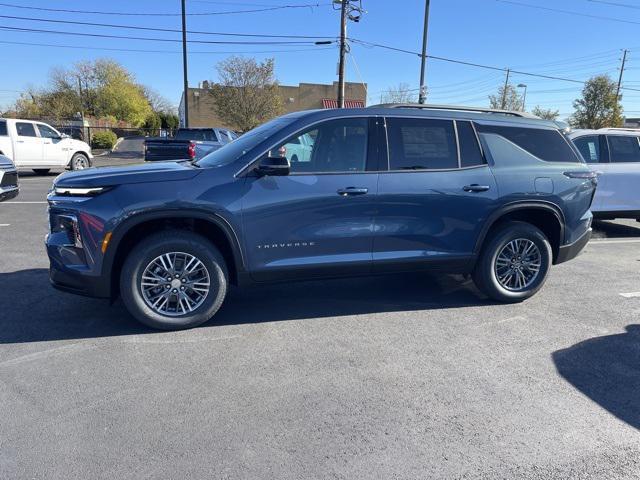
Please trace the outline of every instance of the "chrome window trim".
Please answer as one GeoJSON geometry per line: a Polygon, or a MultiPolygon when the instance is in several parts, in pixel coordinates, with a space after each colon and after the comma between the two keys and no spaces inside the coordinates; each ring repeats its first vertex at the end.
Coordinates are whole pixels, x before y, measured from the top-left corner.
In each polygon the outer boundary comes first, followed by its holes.
{"type": "Polygon", "coordinates": [[[376,172],[381,174],[388,173],[418,173],[441,172],[448,172],[468,170],[476,169],[481,168],[489,168],[489,164],[483,164],[479,165],[475,165],[466,167],[453,168],[443,169],[420,169],[412,170],[414,169],[408,170],[410,169],[404,170],[392,170],[376,172]]]}
{"type": "Polygon", "coordinates": [[[462,165],[461,164],[461,159],[460,144],[458,132],[457,123],[458,120],[453,120],[453,125],[456,144],[457,155],[458,169],[460,169],[462,165]]]}
{"type": "MultiPolygon", "coordinates": [[[[234,174],[234,178],[236,178],[244,173],[251,165],[257,161],[264,155],[278,145],[283,141],[305,130],[321,123],[337,120],[356,118],[364,118],[368,119],[380,117],[377,115],[372,115],[356,114],[354,115],[347,115],[339,117],[327,118],[317,120],[302,127],[292,132],[292,133],[272,144],[265,150],[255,157],[234,174]]],[[[348,173],[346,172],[324,172],[317,175],[341,173],[348,173]]],[[[370,134],[369,129],[367,124],[367,134],[370,134]]],[[[354,173],[365,173],[366,170],[361,172],[351,172],[354,173]]],[[[307,174],[305,171],[302,175],[307,174]]],[[[366,167],[366,161],[365,163],[365,169],[366,167]]]]}

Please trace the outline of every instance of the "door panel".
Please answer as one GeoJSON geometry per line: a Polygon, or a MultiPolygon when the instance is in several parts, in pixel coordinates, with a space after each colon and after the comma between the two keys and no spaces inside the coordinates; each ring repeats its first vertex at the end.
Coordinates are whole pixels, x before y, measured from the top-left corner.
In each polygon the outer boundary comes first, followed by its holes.
{"type": "Polygon", "coordinates": [[[617,211],[640,211],[640,195],[638,195],[638,185],[640,185],[640,143],[637,136],[629,136],[609,135],[607,139],[610,155],[610,163],[597,164],[597,169],[603,173],[599,178],[596,196],[598,203],[594,211],[610,212],[617,211]]]}
{"type": "Polygon", "coordinates": [[[442,259],[471,255],[484,222],[495,208],[498,195],[495,179],[489,168],[485,166],[477,168],[443,171],[380,173],[378,196],[379,212],[376,221],[376,231],[373,260],[403,261],[407,262],[442,259]],[[478,186],[480,191],[468,191],[470,186],[478,186]]]}
{"type": "Polygon", "coordinates": [[[66,166],[69,154],[68,147],[64,147],[65,143],[69,143],[68,140],[61,139],[59,133],[46,125],[40,124],[36,124],[43,142],[43,163],[47,165],[66,166]]]}
{"type": "Polygon", "coordinates": [[[29,122],[17,122],[16,125],[17,134],[14,145],[14,160],[17,165],[22,167],[37,166],[43,164],[43,139],[37,136],[34,123],[29,122]]]}
{"type": "Polygon", "coordinates": [[[365,118],[347,118],[327,121],[296,134],[273,148],[267,155],[285,157],[308,136],[313,139],[308,161],[290,162],[291,173],[287,176],[267,176],[257,177],[255,173],[246,178],[246,193],[242,198],[244,238],[248,264],[252,277],[257,280],[264,280],[300,276],[338,275],[369,272],[371,264],[378,173],[367,171],[370,139],[368,135],[369,120],[365,118]]]}

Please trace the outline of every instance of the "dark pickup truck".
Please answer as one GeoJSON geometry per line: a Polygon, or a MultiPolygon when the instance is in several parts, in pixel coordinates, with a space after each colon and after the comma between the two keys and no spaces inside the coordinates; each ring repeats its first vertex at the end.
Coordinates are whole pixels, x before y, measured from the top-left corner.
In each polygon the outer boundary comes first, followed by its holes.
{"type": "Polygon", "coordinates": [[[236,133],[230,130],[221,128],[182,128],[178,130],[173,138],[152,138],[146,139],[144,144],[145,160],[150,161],[183,160],[198,160],[207,154],[220,148],[238,137],[236,133]]]}

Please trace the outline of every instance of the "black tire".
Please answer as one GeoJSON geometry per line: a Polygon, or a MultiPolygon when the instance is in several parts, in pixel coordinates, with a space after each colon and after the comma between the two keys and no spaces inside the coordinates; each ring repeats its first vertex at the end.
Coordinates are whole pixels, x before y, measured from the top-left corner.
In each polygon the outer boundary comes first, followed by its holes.
{"type": "Polygon", "coordinates": [[[152,235],[141,242],[133,249],[124,262],[120,277],[120,290],[123,301],[128,311],[140,322],[153,328],[165,330],[175,330],[195,327],[209,320],[219,309],[223,302],[227,292],[228,278],[227,268],[224,260],[218,249],[205,238],[192,232],[175,230],[169,230],[152,235]],[[204,264],[209,275],[211,286],[202,304],[189,313],[178,315],[165,315],[152,308],[144,298],[141,282],[143,273],[148,265],[155,259],[161,255],[170,252],[182,252],[194,256],[204,264]]]}
{"type": "Polygon", "coordinates": [[[75,153],[72,158],[69,165],[72,170],[80,170],[91,167],[91,162],[85,154],[81,153],[75,153]]]}
{"type": "Polygon", "coordinates": [[[37,175],[47,175],[50,171],[50,169],[33,169],[33,172],[37,175]]]}
{"type": "Polygon", "coordinates": [[[485,241],[479,258],[473,273],[473,280],[479,290],[492,299],[502,302],[513,303],[522,301],[534,295],[541,289],[545,282],[553,259],[552,249],[549,241],[542,231],[530,224],[524,222],[512,221],[503,224],[493,231],[485,241]],[[505,287],[498,279],[496,272],[496,259],[504,247],[512,241],[519,239],[530,240],[537,247],[540,254],[540,267],[537,274],[525,288],[514,290],[505,287]]]}

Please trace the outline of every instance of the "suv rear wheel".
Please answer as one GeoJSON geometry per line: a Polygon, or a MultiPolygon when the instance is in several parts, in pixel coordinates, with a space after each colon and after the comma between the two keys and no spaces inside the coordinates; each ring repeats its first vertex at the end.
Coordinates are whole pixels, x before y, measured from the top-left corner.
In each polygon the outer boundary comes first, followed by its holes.
{"type": "Polygon", "coordinates": [[[120,283],[121,294],[126,307],[137,320],[151,327],[166,330],[183,329],[197,326],[207,321],[218,311],[226,295],[228,280],[227,268],[222,255],[207,239],[191,232],[181,231],[167,231],[150,236],[135,247],[126,259],[121,272],[120,283]]]}
{"type": "Polygon", "coordinates": [[[552,250],[547,237],[537,228],[527,222],[507,222],[493,232],[486,241],[473,275],[474,282],[481,291],[492,299],[502,302],[519,302],[534,295],[545,283],[549,269],[552,263],[552,250]]]}

